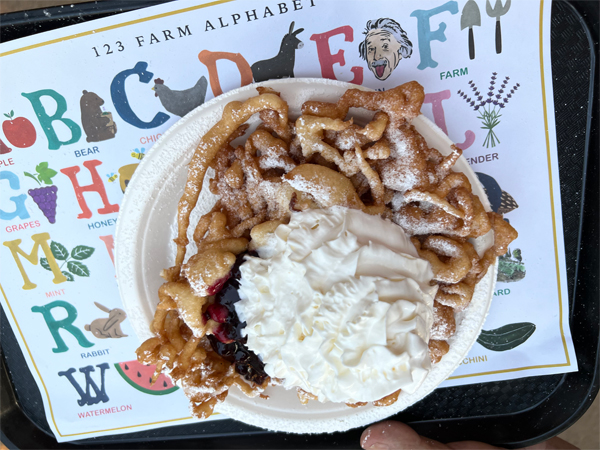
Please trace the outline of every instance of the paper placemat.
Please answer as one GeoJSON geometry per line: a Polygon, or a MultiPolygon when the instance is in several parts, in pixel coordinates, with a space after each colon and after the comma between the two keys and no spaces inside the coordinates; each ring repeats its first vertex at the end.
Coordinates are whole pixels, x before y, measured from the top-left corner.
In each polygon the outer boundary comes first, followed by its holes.
{"type": "Polygon", "coordinates": [[[0,136],[1,301],[41,392],[48,421],[59,442],[191,422],[185,395],[165,378],[150,386],[147,370],[134,360],[138,342],[119,299],[113,264],[113,234],[123,193],[140,160],[162,133],[193,108],[226,91],[257,81],[286,77],[319,77],[336,79],[383,90],[411,80],[420,81],[427,93],[422,111],[456,141],[485,187],[494,210],[503,214],[520,233],[507,254],[501,257],[494,301],[482,335],[446,386],[578,370],[568,325],[568,307],[550,64],[550,1],[513,2],[406,0],[401,6],[385,1],[332,1],[316,0],[254,1],[179,1],[51,31],[0,45],[0,109],[5,115],[0,136]]]}

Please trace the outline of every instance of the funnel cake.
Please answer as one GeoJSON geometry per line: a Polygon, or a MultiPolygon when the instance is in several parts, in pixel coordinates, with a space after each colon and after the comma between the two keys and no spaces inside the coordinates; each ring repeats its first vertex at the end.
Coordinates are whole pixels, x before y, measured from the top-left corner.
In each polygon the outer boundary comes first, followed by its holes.
{"type": "MultiPolygon", "coordinates": [[[[394,221],[409,236],[419,256],[430,263],[437,292],[433,306],[433,323],[428,344],[431,363],[438,363],[450,349],[448,341],[455,332],[455,313],[467,309],[476,286],[499,255],[518,234],[500,215],[486,211],[465,174],[451,171],[462,152],[456,147],[446,156],[429,146],[410,121],[419,115],[424,96],[423,87],[414,81],[383,92],[349,89],[336,103],[313,101],[304,102],[300,116],[293,120],[288,116],[288,104],[272,89],[261,87],[258,95],[243,102],[232,102],[225,107],[222,117],[201,139],[191,159],[185,189],[178,205],[175,265],[160,273],[166,281],[159,290],[159,301],[151,327],[154,336],[143,343],[137,351],[138,359],[145,364],[156,364],[156,379],[161,372],[168,373],[183,389],[190,400],[192,413],[198,418],[207,418],[218,403],[223,401],[234,383],[248,396],[264,396],[266,386],[282,383],[266,374],[260,358],[248,347],[234,305],[239,300],[240,270],[246,255],[263,245],[280,225],[289,223],[291,213],[335,207],[345,207],[394,221]],[[218,198],[211,211],[201,217],[192,233],[198,252],[188,255],[190,218],[205,181],[218,198]],[[367,124],[356,123],[348,114],[350,108],[361,108],[374,112],[367,124]],[[474,239],[493,234],[493,244],[479,254],[472,244],[474,239]],[[256,113],[262,120],[256,130],[250,132],[246,121],[256,113]],[[209,168],[214,175],[210,180],[204,180],[209,168]]],[[[397,401],[400,392],[396,391],[372,403],[385,408],[397,401]]],[[[297,395],[303,404],[315,396],[300,389],[297,395]]]]}

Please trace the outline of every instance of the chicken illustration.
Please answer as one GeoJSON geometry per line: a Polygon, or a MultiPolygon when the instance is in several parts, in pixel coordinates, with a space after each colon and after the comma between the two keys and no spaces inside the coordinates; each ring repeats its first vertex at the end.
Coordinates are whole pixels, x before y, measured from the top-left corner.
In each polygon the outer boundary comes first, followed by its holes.
{"type": "Polygon", "coordinates": [[[204,103],[208,85],[207,80],[203,75],[193,87],[182,91],[173,90],[165,85],[163,80],[159,78],[154,80],[155,86],[151,89],[155,91],[155,96],[159,97],[160,102],[167,111],[175,115],[182,117],[197,107],[204,103]]]}

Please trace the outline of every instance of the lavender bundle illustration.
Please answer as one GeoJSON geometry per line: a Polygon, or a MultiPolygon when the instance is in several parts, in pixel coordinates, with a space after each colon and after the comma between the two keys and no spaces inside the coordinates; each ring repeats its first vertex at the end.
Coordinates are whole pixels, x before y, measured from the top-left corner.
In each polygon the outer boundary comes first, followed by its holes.
{"type": "Polygon", "coordinates": [[[483,125],[481,128],[488,130],[486,137],[483,144],[488,149],[490,145],[494,148],[500,141],[493,129],[500,123],[500,110],[504,108],[521,85],[517,82],[507,93],[507,86],[510,79],[507,75],[498,89],[495,93],[496,85],[497,73],[493,72],[491,78],[486,99],[481,93],[473,81],[469,81],[469,85],[473,93],[473,99],[461,90],[457,92],[475,112],[481,109],[480,114],[477,118],[481,120],[483,125]]]}

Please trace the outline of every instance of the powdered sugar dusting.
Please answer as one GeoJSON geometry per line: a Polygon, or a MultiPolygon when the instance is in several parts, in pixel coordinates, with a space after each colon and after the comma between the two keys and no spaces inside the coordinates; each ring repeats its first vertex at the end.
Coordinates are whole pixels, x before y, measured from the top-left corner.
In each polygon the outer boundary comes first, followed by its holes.
{"type": "Polygon", "coordinates": [[[328,185],[323,184],[319,185],[314,183],[309,182],[301,176],[295,176],[290,179],[286,179],[286,182],[290,184],[294,188],[299,191],[308,193],[312,195],[317,203],[321,205],[329,205],[332,193],[332,187],[328,185]]]}
{"type": "Polygon", "coordinates": [[[385,135],[390,144],[391,157],[391,161],[384,165],[381,172],[382,183],[387,187],[403,193],[423,183],[423,179],[428,176],[422,167],[417,163],[417,157],[408,142],[406,134],[400,129],[390,125],[385,135]]]}

